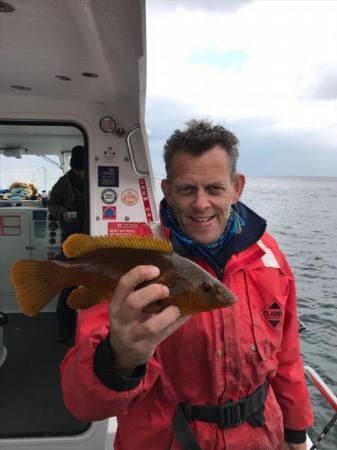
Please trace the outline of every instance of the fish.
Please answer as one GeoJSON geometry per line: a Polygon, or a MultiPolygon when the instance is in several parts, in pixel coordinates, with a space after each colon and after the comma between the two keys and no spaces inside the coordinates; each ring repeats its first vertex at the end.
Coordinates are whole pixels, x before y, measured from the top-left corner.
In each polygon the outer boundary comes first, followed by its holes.
{"type": "Polygon", "coordinates": [[[63,252],[67,259],[63,261],[55,260],[21,260],[14,263],[11,268],[11,280],[15,288],[17,301],[22,312],[31,317],[39,313],[54,297],[58,292],[67,287],[77,286],[69,296],[67,302],[70,307],[76,310],[89,308],[105,300],[111,301],[115,289],[121,277],[137,265],[150,265],[159,267],[160,275],[155,279],[142,283],[137,289],[153,283],[160,283],[169,287],[169,297],[149,303],[142,311],[151,314],[157,314],[170,305],[176,305],[180,310],[182,315],[189,315],[229,306],[237,301],[236,297],[226,286],[194,262],[175,253],[169,240],[155,237],[123,236],[94,236],[82,234],[72,234],[63,244],[63,252]]]}

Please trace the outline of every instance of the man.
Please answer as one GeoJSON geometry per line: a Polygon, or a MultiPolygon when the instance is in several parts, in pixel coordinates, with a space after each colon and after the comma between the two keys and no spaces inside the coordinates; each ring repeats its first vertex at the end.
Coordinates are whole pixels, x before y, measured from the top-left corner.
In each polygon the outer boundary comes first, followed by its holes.
{"type": "Polygon", "coordinates": [[[237,296],[238,302],[232,307],[181,318],[179,309],[172,305],[156,316],[147,317],[141,311],[144,306],[168,295],[168,288],[154,282],[159,270],[151,266],[138,266],[122,277],[110,304],[103,303],[89,310],[78,332],[77,344],[68,353],[62,365],[62,384],[66,406],[81,420],[98,420],[117,415],[118,427],[114,449],[119,450],[254,450],[305,450],[305,429],[312,425],[313,417],[299,350],[294,278],[285,258],[272,237],[265,232],[266,222],[239,201],[245,182],[244,176],[236,171],[238,140],[232,133],[222,127],[203,121],[191,121],[185,131],[176,130],[167,141],[164,154],[167,176],[161,185],[165,197],[161,205],[161,218],[165,233],[169,236],[177,252],[195,261],[226,284],[237,296]],[[136,289],[144,280],[155,279],[150,286],[136,289]]]}
{"type": "MultiPolygon", "coordinates": [[[[85,153],[85,148],[81,145],[77,145],[72,149],[70,161],[70,170],[56,182],[51,191],[48,206],[49,212],[60,221],[61,232],[61,240],[62,244],[70,234],[85,232],[85,153]]],[[[57,314],[58,329],[57,342],[64,342],[72,336],[76,325],[76,312],[67,306],[67,299],[74,287],[70,287],[61,291],[58,301],[56,314],[57,314]]],[[[66,259],[62,252],[58,259],[66,259]]]]}

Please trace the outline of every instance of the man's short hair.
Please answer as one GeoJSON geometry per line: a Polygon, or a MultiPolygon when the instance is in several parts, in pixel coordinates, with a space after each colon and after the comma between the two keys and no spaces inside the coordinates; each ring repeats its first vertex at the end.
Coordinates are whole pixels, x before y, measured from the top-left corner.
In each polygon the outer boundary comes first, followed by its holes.
{"type": "Polygon", "coordinates": [[[231,176],[233,177],[236,172],[236,166],[239,153],[238,148],[239,140],[233,133],[220,125],[213,125],[211,121],[193,119],[186,123],[187,127],[183,131],[176,129],[166,142],[163,154],[167,176],[170,179],[170,170],[174,155],[180,152],[186,152],[195,156],[199,156],[211,149],[217,145],[221,146],[228,154],[231,160],[231,176]]]}

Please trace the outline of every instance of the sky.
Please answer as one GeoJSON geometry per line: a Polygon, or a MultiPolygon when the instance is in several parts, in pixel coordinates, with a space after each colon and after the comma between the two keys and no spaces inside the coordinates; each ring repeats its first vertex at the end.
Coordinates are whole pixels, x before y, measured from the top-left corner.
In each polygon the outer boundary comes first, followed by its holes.
{"type": "Polygon", "coordinates": [[[240,140],[240,156],[238,169],[249,176],[337,176],[337,0],[202,0],[147,0],[146,26],[147,30],[147,84],[146,125],[150,132],[149,146],[155,174],[165,174],[162,158],[163,146],[167,138],[175,129],[184,127],[190,118],[206,118],[233,131],[240,140]]]}

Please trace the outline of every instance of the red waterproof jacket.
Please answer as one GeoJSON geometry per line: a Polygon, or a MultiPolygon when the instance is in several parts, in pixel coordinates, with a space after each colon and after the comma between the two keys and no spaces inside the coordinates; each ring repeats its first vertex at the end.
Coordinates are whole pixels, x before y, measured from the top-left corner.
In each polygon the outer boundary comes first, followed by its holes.
{"type": "MultiPolygon", "coordinates": [[[[305,429],[313,425],[313,416],[305,380],[299,348],[295,287],[293,275],[283,255],[274,240],[267,232],[258,242],[231,257],[225,268],[223,281],[237,296],[238,302],[230,307],[192,316],[188,322],[158,346],[154,356],[148,363],[146,373],[137,386],[122,392],[118,392],[105,386],[96,376],[93,367],[95,349],[108,335],[108,305],[104,303],[80,313],[76,345],[69,350],[62,364],[62,385],[66,407],[81,421],[94,421],[117,415],[118,427],[114,450],[180,450],[171,424],[178,401],[199,405],[222,404],[229,400],[235,402],[253,392],[269,378],[270,384],[264,412],[266,424],[262,427],[254,427],[247,423],[228,430],[222,430],[215,424],[193,421],[190,425],[202,450],[283,450],[283,427],[293,430],[305,429]]],[[[212,270],[204,261],[196,261],[212,274],[212,270]]]]}

